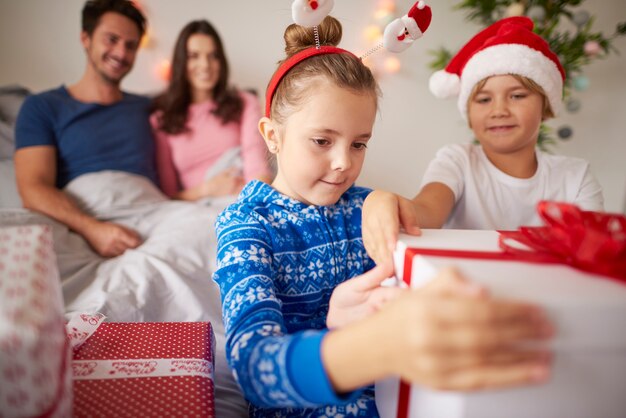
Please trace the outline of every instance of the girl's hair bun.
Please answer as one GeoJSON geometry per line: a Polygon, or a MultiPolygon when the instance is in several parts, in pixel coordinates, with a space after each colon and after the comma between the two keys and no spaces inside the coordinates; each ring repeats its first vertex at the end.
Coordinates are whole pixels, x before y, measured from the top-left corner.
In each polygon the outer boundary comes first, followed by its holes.
{"type": "MultiPolygon", "coordinates": [[[[287,58],[305,49],[316,45],[315,35],[313,27],[306,27],[295,24],[291,24],[286,29],[284,34],[285,46],[285,50],[287,58]]],[[[338,20],[331,16],[326,16],[322,22],[317,27],[320,45],[336,46],[340,43],[342,36],[342,26],[338,20]]]]}

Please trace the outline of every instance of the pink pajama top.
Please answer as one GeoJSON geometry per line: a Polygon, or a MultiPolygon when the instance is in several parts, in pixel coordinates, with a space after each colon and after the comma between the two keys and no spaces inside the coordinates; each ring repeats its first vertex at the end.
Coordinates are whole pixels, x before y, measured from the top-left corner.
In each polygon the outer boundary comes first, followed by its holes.
{"type": "Polygon", "coordinates": [[[196,186],[204,180],[206,171],[217,162],[224,153],[236,147],[240,147],[243,166],[243,175],[246,181],[270,174],[265,144],[258,130],[258,122],[261,117],[260,106],[256,96],[248,92],[240,91],[244,105],[240,124],[232,123],[224,124],[210,111],[216,106],[212,100],[190,105],[187,123],[188,131],[174,136],[158,129],[158,112],[153,113],[150,119],[156,142],[156,158],[159,181],[162,191],[170,197],[174,196],[178,191],[196,186]]]}

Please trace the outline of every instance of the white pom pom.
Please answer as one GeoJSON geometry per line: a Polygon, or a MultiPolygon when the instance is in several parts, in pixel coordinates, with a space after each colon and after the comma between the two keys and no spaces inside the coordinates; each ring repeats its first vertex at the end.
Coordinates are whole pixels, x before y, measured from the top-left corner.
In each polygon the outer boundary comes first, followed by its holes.
{"type": "Polygon", "coordinates": [[[444,69],[433,73],[429,80],[429,88],[433,95],[439,98],[448,98],[458,96],[460,89],[460,78],[455,74],[446,72],[444,69]]]}

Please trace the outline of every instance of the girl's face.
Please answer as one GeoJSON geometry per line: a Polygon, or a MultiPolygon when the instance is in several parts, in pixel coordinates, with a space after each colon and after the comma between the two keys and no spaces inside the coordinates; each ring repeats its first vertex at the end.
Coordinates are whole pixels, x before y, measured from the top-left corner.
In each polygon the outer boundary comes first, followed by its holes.
{"type": "Polygon", "coordinates": [[[312,91],[306,102],[296,111],[290,115],[282,126],[278,126],[267,118],[261,120],[260,127],[270,150],[277,157],[277,174],[272,186],[281,193],[307,204],[322,206],[334,204],[347,189],[354,184],[361,170],[376,115],[376,101],[373,95],[356,93],[324,81],[312,91]]]}
{"type": "Polygon", "coordinates": [[[187,45],[187,78],[191,87],[192,99],[195,103],[207,100],[213,98],[213,90],[219,78],[220,68],[220,63],[217,54],[215,42],[213,38],[204,34],[193,34],[188,38],[187,45]]]}
{"type": "Polygon", "coordinates": [[[532,91],[525,87],[514,77],[510,75],[491,76],[470,101],[468,107],[469,124],[488,157],[489,156],[508,154],[512,154],[522,151],[534,150],[538,138],[540,125],[542,121],[543,103],[543,97],[538,93],[532,91]]]}

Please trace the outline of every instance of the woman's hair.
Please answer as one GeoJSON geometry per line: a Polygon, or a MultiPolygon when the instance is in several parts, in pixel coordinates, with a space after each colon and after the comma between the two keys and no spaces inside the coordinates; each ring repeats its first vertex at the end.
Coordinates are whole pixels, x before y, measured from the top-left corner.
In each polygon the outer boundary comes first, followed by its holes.
{"type": "MultiPolygon", "coordinates": [[[[277,87],[272,100],[270,117],[282,125],[289,114],[299,109],[312,91],[319,87],[320,83],[326,80],[341,88],[346,88],[359,93],[370,94],[377,101],[380,91],[376,81],[369,68],[365,66],[359,58],[347,53],[335,53],[314,56],[306,59],[294,66],[282,79],[277,87]]],[[[313,28],[303,27],[292,23],[284,32],[286,59],[303,50],[315,46],[315,36],[313,28]]],[[[318,27],[320,45],[337,46],[342,38],[342,28],[340,22],[328,15],[318,27]]]]}
{"type": "Polygon", "coordinates": [[[219,62],[220,71],[218,79],[213,91],[213,98],[217,107],[212,111],[221,121],[223,125],[231,122],[240,123],[243,107],[243,101],[237,90],[228,86],[229,68],[221,39],[213,26],[207,20],[197,20],[189,23],[182,29],[176,42],[173,56],[170,82],[165,92],[156,98],[152,110],[160,110],[159,123],[159,129],[170,134],[176,134],[186,131],[187,112],[192,100],[191,91],[191,86],[187,77],[187,63],[188,59],[187,48],[188,39],[193,35],[198,34],[207,35],[214,40],[216,57],[219,62]]]}
{"type": "MultiPolygon", "coordinates": [[[[554,117],[554,113],[544,90],[541,86],[531,79],[517,74],[509,74],[522,84],[525,88],[535,93],[539,94],[542,98],[543,103],[542,116],[543,120],[545,120],[554,117]]],[[[487,81],[491,77],[487,77],[476,84],[472,90],[468,100],[468,106],[470,101],[473,101],[478,92],[483,88],[487,81]]]]}

